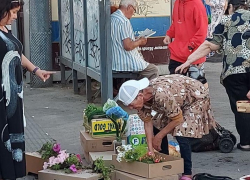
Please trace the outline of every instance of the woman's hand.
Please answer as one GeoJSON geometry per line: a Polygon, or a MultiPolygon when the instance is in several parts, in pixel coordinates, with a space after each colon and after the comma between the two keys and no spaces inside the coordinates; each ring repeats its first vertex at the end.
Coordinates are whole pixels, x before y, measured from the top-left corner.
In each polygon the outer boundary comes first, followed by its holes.
{"type": "Polygon", "coordinates": [[[248,99],[250,99],[250,91],[249,91],[246,96],[247,96],[248,99]]]}
{"type": "Polygon", "coordinates": [[[158,151],[161,151],[162,138],[157,134],[153,139],[153,148],[158,151]]]}
{"type": "Polygon", "coordinates": [[[57,72],[51,71],[47,71],[39,69],[38,69],[35,74],[42,80],[45,82],[48,78],[49,79],[51,74],[55,74],[57,72]]]}
{"type": "Polygon", "coordinates": [[[177,74],[181,74],[186,73],[189,68],[191,64],[191,62],[190,64],[187,60],[185,63],[179,66],[175,69],[175,73],[177,74]]]}

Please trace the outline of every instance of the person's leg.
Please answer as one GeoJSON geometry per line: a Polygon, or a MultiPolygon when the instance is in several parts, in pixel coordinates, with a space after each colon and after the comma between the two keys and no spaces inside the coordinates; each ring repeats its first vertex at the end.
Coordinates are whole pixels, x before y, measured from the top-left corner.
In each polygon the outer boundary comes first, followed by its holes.
{"type": "Polygon", "coordinates": [[[186,137],[176,136],[176,139],[179,144],[180,148],[181,157],[183,158],[184,162],[184,171],[183,175],[189,177],[191,177],[192,173],[192,164],[191,153],[192,153],[190,144],[189,140],[190,139],[186,137]]]}
{"type": "MultiPolygon", "coordinates": [[[[176,74],[175,71],[175,70],[178,66],[182,65],[182,63],[171,59],[170,58],[169,67],[168,66],[170,74],[176,74]]],[[[188,74],[186,73],[182,74],[184,75],[188,74]]]]}
{"type": "Polygon", "coordinates": [[[156,65],[150,63],[144,70],[140,72],[140,76],[145,77],[146,77],[150,80],[155,78],[159,76],[159,71],[156,65]]]}
{"type": "MultiPolygon", "coordinates": [[[[168,143],[168,139],[166,135],[162,140],[161,149],[160,153],[166,154],[169,155],[168,143]]],[[[157,133],[159,133],[159,130],[157,128],[153,127],[153,132],[155,136],[157,133]]]]}
{"type": "Polygon", "coordinates": [[[230,101],[231,108],[235,116],[236,129],[240,136],[240,145],[245,146],[245,145],[250,146],[250,114],[248,113],[242,113],[237,111],[237,109],[236,102],[240,100],[249,100],[246,96],[246,95],[250,89],[249,86],[250,86],[249,81],[250,73],[244,73],[246,74],[241,74],[231,75],[225,78],[223,82],[230,101]]]}

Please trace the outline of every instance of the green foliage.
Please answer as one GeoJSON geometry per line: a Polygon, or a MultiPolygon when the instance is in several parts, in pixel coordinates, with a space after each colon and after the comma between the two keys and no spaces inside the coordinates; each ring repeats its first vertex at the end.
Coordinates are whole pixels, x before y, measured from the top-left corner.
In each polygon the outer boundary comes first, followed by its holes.
{"type": "Polygon", "coordinates": [[[76,165],[79,164],[79,161],[75,154],[70,154],[69,156],[65,161],[65,163],[69,166],[73,165],[72,164],[76,165]]]}
{"type": "Polygon", "coordinates": [[[125,154],[124,159],[128,162],[130,162],[139,161],[141,157],[145,155],[147,152],[147,148],[142,146],[137,146],[133,148],[134,149],[128,150],[125,154]]]}
{"type": "Polygon", "coordinates": [[[61,165],[60,164],[56,164],[52,166],[51,169],[54,170],[60,170],[61,169],[61,165]]]}
{"type": "Polygon", "coordinates": [[[69,174],[73,172],[68,168],[64,168],[64,172],[67,174],[69,174]]]}
{"type": "Polygon", "coordinates": [[[116,121],[120,118],[118,118],[114,115],[111,116],[109,116],[109,117],[114,124],[115,124],[116,134],[116,138],[117,142],[121,142],[122,140],[122,136],[124,135],[126,126],[127,125],[127,121],[123,120],[122,128],[121,125],[119,122],[116,121]]]}
{"type": "Polygon", "coordinates": [[[87,108],[85,110],[85,115],[88,119],[88,122],[90,122],[93,117],[93,116],[98,115],[105,115],[105,112],[104,112],[102,107],[97,107],[96,105],[92,104],[88,104],[87,108]]]}
{"type": "Polygon", "coordinates": [[[54,142],[45,142],[47,143],[43,144],[42,148],[38,151],[41,155],[42,159],[46,160],[47,159],[48,159],[52,156],[57,156],[57,154],[53,149],[53,145],[56,143],[54,142]]]}
{"type": "Polygon", "coordinates": [[[101,157],[97,159],[94,162],[93,167],[94,165],[93,169],[95,173],[100,173],[102,174],[102,178],[105,180],[111,180],[110,175],[111,177],[111,173],[114,171],[114,167],[113,165],[109,166],[110,167],[105,166],[103,159],[103,157],[101,157]]]}
{"type": "Polygon", "coordinates": [[[105,103],[103,107],[103,111],[105,112],[109,109],[113,107],[119,106],[118,105],[114,100],[108,99],[106,103],[105,103]]]}

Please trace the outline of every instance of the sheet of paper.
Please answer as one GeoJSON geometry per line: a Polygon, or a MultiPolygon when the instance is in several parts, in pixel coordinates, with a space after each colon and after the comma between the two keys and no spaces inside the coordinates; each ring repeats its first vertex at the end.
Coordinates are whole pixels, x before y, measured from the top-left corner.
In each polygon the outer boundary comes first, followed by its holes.
{"type": "Polygon", "coordinates": [[[147,38],[151,36],[157,32],[152,30],[151,30],[147,28],[147,29],[144,30],[138,37],[138,38],[143,37],[147,38]]]}

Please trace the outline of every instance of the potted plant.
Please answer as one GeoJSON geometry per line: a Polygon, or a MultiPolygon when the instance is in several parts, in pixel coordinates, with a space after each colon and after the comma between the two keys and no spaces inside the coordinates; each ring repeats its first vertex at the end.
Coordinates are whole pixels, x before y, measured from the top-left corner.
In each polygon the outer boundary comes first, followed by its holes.
{"type": "Polygon", "coordinates": [[[125,111],[119,106],[117,104],[115,101],[108,99],[108,100],[104,105],[103,110],[106,114],[108,118],[109,117],[114,124],[115,125],[116,133],[116,139],[114,142],[114,146],[116,154],[117,154],[117,147],[122,145],[122,137],[123,137],[126,130],[127,121],[129,116],[127,112],[125,111]]]}
{"type": "Polygon", "coordinates": [[[79,169],[80,170],[83,169],[83,166],[81,158],[79,154],[71,154],[66,152],[66,150],[61,150],[60,144],[59,144],[55,142],[46,142],[38,152],[41,154],[42,159],[46,160],[49,162],[44,162],[43,169],[60,170],[64,170],[65,173],[77,173],[79,169]]]}
{"type": "Polygon", "coordinates": [[[99,180],[111,180],[111,174],[114,170],[114,166],[113,165],[107,166],[106,167],[103,159],[103,157],[99,157],[101,158],[96,159],[93,164],[93,168],[91,169],[93,169],[95,173],[101,173],[101,179],[99,180]]]}

